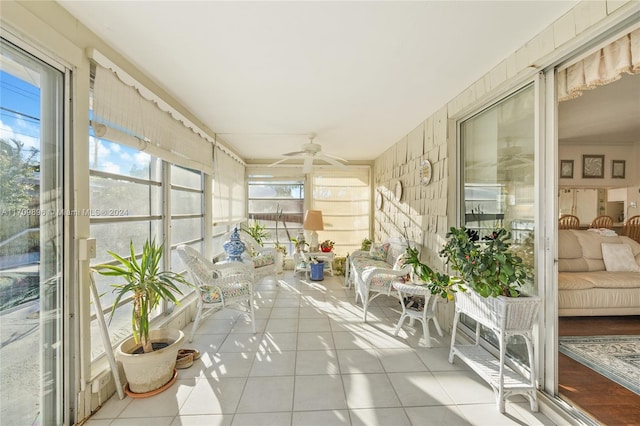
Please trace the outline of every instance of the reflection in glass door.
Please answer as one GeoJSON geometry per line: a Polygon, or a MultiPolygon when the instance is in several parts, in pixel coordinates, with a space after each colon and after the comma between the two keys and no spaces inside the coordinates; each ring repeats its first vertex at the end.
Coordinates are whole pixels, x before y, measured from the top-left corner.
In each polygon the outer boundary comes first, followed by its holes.
{"type": "MultiPolygon", "coordinates": [[[[503,227],[511,233],[513,249],[531,269],[530,278],[522,289],[529,294],[538,294],[537,281],[535,277],[535,183],[534,179],[535,167],[536,131],[535,84],[530,84],[504,99],[460,123],[461,173],[461,222],[466,228],[477,232],[481,238],[489,234],[497,227],[503,227]]],[[[528,357],[524,341],[516,335],[509,340],[508,353],[514,358],[526,362],[528,357]]],[[[492,344],[497,345],[493,332],[482,331],[482,336],[492,344]]],[[[462,322],[474,331],[476,322],[463,315],[462,322]]]]}
{"type": "Polygon", "coordinates": [[[10,425],[63,424],[62,395],[63,384],[62,375],[63,350],[62,337],[62,258],[63,254],[62,221],[62,161],[63,73],[30,56],[4,40],[0,40],[0,333],[0,423],[10,425]]]}

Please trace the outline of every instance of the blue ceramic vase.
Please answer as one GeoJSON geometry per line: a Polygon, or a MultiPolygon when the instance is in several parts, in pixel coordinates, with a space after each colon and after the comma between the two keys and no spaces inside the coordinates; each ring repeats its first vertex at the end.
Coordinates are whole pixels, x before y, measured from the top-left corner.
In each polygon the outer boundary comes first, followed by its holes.
{"type": "Polygon", "coordinates": [[[230,261],[236,261],[240,262],[242,254],[246,249],[245,245],[240,238],[237,226],[232,233],[229,240],[224,243],[223,247],[230,261]]]}

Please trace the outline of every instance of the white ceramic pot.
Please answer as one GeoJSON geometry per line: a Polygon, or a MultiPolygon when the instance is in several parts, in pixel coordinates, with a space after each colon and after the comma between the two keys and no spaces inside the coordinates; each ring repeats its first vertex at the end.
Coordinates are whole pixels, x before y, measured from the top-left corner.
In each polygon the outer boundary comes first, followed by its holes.
{"type": "Polygon", "coordinates": [[[133,354],[141,345],[137,345],[132,337],[121,343],[116,352],[116,359],[122,363],[130,391],[134,393],[147,393],[160,388],[173,378],[178,351],[182,347],[184,340],[184,334],[181,330],[165,329],[150,330],[150,337],[153,342],[165,342],[169,344],[167,347],[148,353],[133,354]]]}

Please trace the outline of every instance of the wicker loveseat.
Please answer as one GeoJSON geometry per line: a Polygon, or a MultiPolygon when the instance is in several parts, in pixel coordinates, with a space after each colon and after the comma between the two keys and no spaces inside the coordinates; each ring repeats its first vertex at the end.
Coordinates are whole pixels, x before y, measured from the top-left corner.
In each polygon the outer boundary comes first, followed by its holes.
{"type": "Polygon", "coordinates": [[[611,230],[610,235],[591,230],[559,230],[558,245],[558,312],[560,316],[640,315],[640,244],[625,236],[617,236],[611,230]],[[610,252],[611,248],[629,250],[622,245],[628,246],[631,252],[627,261],[621,262],[623,256],[616,254],[603,256],[603,250],[610,252]],[[611,267],[611,258],[621,264],[623,271],[611,267]]]}
{"type": "Polygon", "coordinates": [[[366,323],[368,309],[370,302],[380,295],[398,297],[392,286],[393,281],[403,280],[412,270],[411,265],[405,265],[399,260],[404,254],[407,247],[406,241],[398,239],[392,239],[382,244],[372,244],[370,251],[356,251],[351,254],[346,262],[345,285],[350,288],[351,284],[355,285],[356,303],[361,299],[363,306],[363,319],[366,323]]]}

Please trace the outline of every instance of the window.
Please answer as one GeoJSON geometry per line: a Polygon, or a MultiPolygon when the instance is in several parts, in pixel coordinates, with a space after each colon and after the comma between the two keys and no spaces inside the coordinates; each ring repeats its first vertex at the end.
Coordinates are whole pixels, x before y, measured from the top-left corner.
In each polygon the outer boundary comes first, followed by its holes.
{"type": "MultiPolygon", "coordinates": [[[[90,137],[90,234],[96,241],[97,257],[91,261],[93,265],[114,261],[107,251],[111,251],[121,255],[129,254],[131,241],[139,251],[147,239],[155,238],[158,243],[164,241],[162,221],[162,161],[147,154],[109,140],[90,137]]],[[[117,309],[108,327],[114,344],[130,335],[130,317],[129,306],[117,309]]],[[[94,274],[98,291],[101,295],[101,305],[106,316],[110,315],[115,297],[110,286],[114,278],[94,274]]],[[[95,316],[95,305],[92,303],[92,325],[91,354],[93,360],[103,354],[104,350],[99,335],[98,326],[95,316]]]]}
{"type": "Polygon", "coordinates": [[[245,208],[246,198],[245,175],[245,166],[237,158],[220,147],[216,147],[214,158],[215,169],[211,200],[213,214],[212,247],[214,256],[224,253],[223,245],[226,240],[227,233],[246,219],[245,208]]]}
{"type": "Polygon", "coordinates": [[[312,175],[313,183],[313,209],[323,211],[324,230],[319,232],[319,242],[329,239],[336,243],[334,250],[337,254],[345,255],[360,248],[362,240],[370,236],[370,212],[371,206],[370,171],[368,167],[351,167],[346,171],[317,168],[312,175]]]}
{"type": "MultiPolygon", "coordinates": [[[[204,230],[204,193],[203,186],[205,181],[201,172],[174,165],[170,166],[171,177],[171,225],[170,229],[171,241],[171,261],[170,268],[176,272],[185,270],[183,263],[174,248],[181,244],[188,244],[202,253],[204,252],[204,240],[203,236],[204,230]]],[[[184,298],[192,290],[183,284],[177,284],[184,294],[178,298],[184,298]]]]}
{"type": "Polygon", "coordinates": [[[281,174],[286,175],[288,169],[272,170],[268,171],[252,169],[249,171],[248,186],[248,214],[250,222],[256,221],[265,226],[268,236],[264,245],[273,245],[277,242],[286,247],[288,253],[292,253],[294,248],[290,240],[295,237],[301,232],[304,212],[304,183],[301,177],[295,177],[277,176],[281,174]],[[278,229],[276,234],[276,210],[281,212],[277,225],[278,229]]]}
{"type": "MultiPolygon", "coordinates": [[[[107,251],[127,256],[132,242],[136,250],[141,250],[143,243],[150,238],[164,245],[163,269],[181,271],[183,267],[173,250],[178,244],[187,243],[204,252],[204,223],[205,213],[204,194],[205,182],[213,171],[213,142],[191,123],[152,94],[133,78],[126,78],[126,73],[118,68],[105,57],[92,50],[91,111],[90,162],[90,233],[96,239],[97,255],[91,265],[114,261],[107,251]]],[[[96,282],[101,298],[101,307],[106,317],[115,312],[108,328],[113,345],[130,335],[130,311],[129,300],[122,300],[120,306],[112,306],[115,298],[110,286],[113,280],[96,273],[96,282]]],[[[92,362],[104,353],[97,326],[95,307],[92,303],[91,352],[92,362]]],[[[174,308],[169,304],[158,307],[151,317],[156,318],[174,308]]],[[[233,207],[237,208],[237,201],[231,195],[233,207]]],[[[192,290],[182,287],[185,296],[192,290]]],[[[243,170],[231,176],[244,176],[243,170]]]]}

